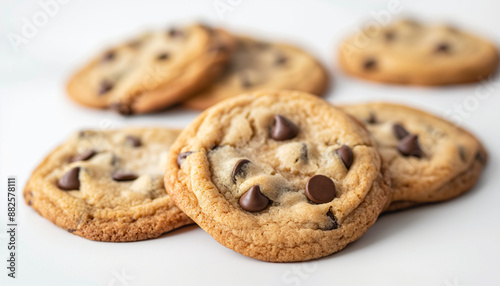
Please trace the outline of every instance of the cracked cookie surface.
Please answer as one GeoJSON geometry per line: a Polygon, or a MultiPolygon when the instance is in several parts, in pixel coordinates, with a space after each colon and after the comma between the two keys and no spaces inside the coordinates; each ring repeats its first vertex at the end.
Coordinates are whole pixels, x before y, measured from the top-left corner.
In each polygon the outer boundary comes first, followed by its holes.
{"type": "Polygon", "coordinates": [[[402,209],[424,203],[429,203],[451,199],[471,189],[478,179],[487,160],[487,152],[477,138],[467,131],[443,119],[420,110],[402,105],[386,103],[369,103],[365,104],[342,106],[344,110],[365,122],[367,127],[374,137],[382,156],[388,163],[392,179],[392,196],[388,211],[402,209]]]}
{"type": "Polygon", "coordinates": [[[169,152],[165,177],[168,192],[177,205],[201,227],[223,245],[249,257],[272,262],[302,261],[323,257],[340,250],[363,234],[375,221],[390,197],[389,176],[372,138],[364,126],[343,112],[313,95],[291,91],[262,91],[229,99],[206,110],[183,131],[169,152]]]}
{"type": "Polygon", "coordinates": [[[303,91],[321,96],[326,91],[328,83],[328,76],[326,70],[319,61],[309,54],[298,48],[287,44],[266,42],[253,39],[248,37],[236,36],[236,46],[228,67],[218,79],[205,89],[183,103],[186,107],[203,110],[225,99],[247,93],[263,89],[282,89],[303,91]]]}
{"type": "Polygon", "coordinates": [[[412,20],[401,20],[379,29],[366,29],[347,39],[340,47],[339,60],[341,66],[345,72],[360,78],[376,81],[401,84],[428,85],[442,85],[472,82],[484,80],[496,70],[498,65],[498,55],[497,48],[491,43],[476,36],[450,26],[442,25],[429,26],[412,20]]]}
{"type": "Polygon", "coordinates": [[[228,61],[234,45],[232,37],[225,31],[218,29],[214,29],[201,25],[193,25],[186,27],[147,33],[129,42],[112,48],[103,53],[82,69],[69,81],[67,88],[68,93],[72,99],[83,105],[96,108],[110,108],[124,115],[152,112],[164,109],[190,96],[207,85],[221,73],[228,61]]]}
{"type": "Polygon", "coordinates": [[[34,171],[24,190],[25,201],[43,216],[58,226],[72,233],[92,240],[109,241],[134,241],[157,237],[164,233],[193,222],[176,207],[164,188],[163,176],[168,149],[181,131],[161,128],[126,128],[128,129],[101,131],[87,130],[76,133],[66,142],[53,151],[34,171]]]}

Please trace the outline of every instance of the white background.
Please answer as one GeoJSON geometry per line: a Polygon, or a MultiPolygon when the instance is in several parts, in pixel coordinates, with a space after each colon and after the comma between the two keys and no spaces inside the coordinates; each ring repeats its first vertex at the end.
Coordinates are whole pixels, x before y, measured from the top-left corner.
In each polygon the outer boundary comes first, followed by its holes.
{"type": "MultiPolygon", "coordinates": [[[[220,1],[97,1],[69,0],[25,43],[19,45],[17,53],[8,39],[8,32],[22,36],[23,17],[32,22],[33,16],[43,10],[37,1],[0,0],[0,231],[0,285],[169,285],[192,284],[233,285],[432,285],[440,286],[500,285],[500,187],[499,164],[500,80],[497,76],[484,86],[474,84],[441,88],[425,88],[394,86],[370,83],[347,77],[340,72],[334,54],[341,39],[374,18],[373,14],[387,9],[388,0],[345,0],[289,1],[223,0],[233,8],[220,16],[213,5],[220,1]],[[333,80],[332,88],[326,98],[330,101],[340,103],[381,100],[406,103],[443,115],[460,105],[465,111],[458,119],[481,138],[490,152],[490,161],[478,185],[469,193],[445,203],[426,206],[384,216],[360,239],[339,253],[313,262],[278,264],[267,263],[248,258],[223,247],[196,226],[187,227],[152,240],[130,243],[109,243],[95,242],[72,235],[39,216],[18,197],[18,280],[7,278],[6,261],[6,184],[8,174],[17,176],[19,183],[18,196],[31,172],[44,156],[72,133],[81,128],[110,128],[133,125],[185,126],[198,114],[192,111],[177,109],[157,114],[123,118],[110,112],[83,108],[70,101],[64,92],[65,84],[72,72],[96,53],[108,46],[148,29],[166,29],[170,24],[186,23],[195,20],[218,24],[235,31],[245,32],[265,38],[295,43],[317,55],[330,70],[333,80]],[[485,98],[477,99],[478,92],[489,91],[485,98]]],[[[439,22],[447,22],[477,33],[500,44],[500,2],[496,0],[400,1],[402,13],[392,14],[391,19],[406,14],[439,22]]]]}

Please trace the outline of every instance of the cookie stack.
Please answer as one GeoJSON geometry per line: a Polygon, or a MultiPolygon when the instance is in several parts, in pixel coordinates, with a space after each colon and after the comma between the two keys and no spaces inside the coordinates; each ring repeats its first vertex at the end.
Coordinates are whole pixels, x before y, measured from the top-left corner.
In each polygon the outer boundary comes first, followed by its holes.
{"type": "Polygon", "coordinates": [[[328,76],[323,66],[312,56],[299,48],[285,44],[262,41],[243,36],[234,36],[222,29],[211,28],[205,25],[196,24],[190,26],[145,34],[124,44],[112,48],[99,55],[72,77],[67,87],[68,93],[73,100],[88,107],[113,109],[123,115],[139,114],[163,110],[175,104],[182,104],[187,107],[202,110],[224,99],[264,88],[297,90],[321,95],[327,90],[328,76]]]}
{"type": "MultiPolygon", "coordinates": [[[[340,250],[363,235],[382,213],[450,199],[470,190],[477,181],[487,161],[487,153],[479,140],[470,133],[446,120],[409,106],[381,103],[336,106],[306,91],[321,93],[326,87],[326,76],[320,64],[304,52],[288,45],[267,43],[240,36],[235,37],[222,30],[196,25],[181,29],[172,29],[165,33],[149,34],[105,53],[76,75],[67,88],[74,99],[89,106],[115,109],[124,114],[137,114],[161,109],[183,100],[184,105],[205,110],[182,131],[162,128],[128,128],[110,131],[81,130],[51,153],[34,171],[24,190],[25,201],[43,216],[69,232],[89,239],[103,241],[134,241],[157,237],[166,232],[194,222],[221,244],[241,254],[264,261],[280,262],[303,261],[324,257],[340,250]],[[144,74],[156,79],[145,85],[144,74]]],[[[367,72],[378,75],[369,79],[382,80],[397,67],[384,64],[390,61],[380,54],[368,70],[360,57],[355,59],[367,72]]],[[[405,79],[418,78],[418,73],[403,73],[405,79]]],[[[390,29],[394,35],[402,36],[399,29],[390,29]]],[[[426,81],[410,80],[406,83],[422,83],[426,81]]]]}

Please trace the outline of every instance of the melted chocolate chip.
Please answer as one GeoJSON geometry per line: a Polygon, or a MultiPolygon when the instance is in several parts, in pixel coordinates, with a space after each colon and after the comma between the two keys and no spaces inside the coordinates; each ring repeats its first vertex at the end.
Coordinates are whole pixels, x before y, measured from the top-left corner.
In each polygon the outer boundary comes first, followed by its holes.
{"type": "Polygon", "coordinates": [[[103,56],[101,60],[103,62],[107,62],[113,60],[115,57],[115,52],[113,51],[110,51],[106,52],[103,56]]]}
{"type": "Polygon", "coordinates": [[[142,144],[141,139],[135,136],[129,135],[125,137],[126,143],[133,147],[140,147],[142,144]]]}
{"type": "Polygon", "coordinates": [[[351,148],[350,147],[346,145],[342,145],[339,149],[336,150],[336,152],[339,156],[343,162],[346,168],[349,169],[353,162],[353,153],[351,148]]]}
{"type": "Polygon", "coordinates": [[[187,157],[193,153],[195,152],[191,151],[186,151],[188,152],[183,152],[178,155],[177,159],[177,163],[178,167],[180,167],[187,157]]]}
{"type": "Polygon", "coordinates": [[[260,190],[260,187],[257,185],[253,185],[247,192],[240,197],[239,202],[240,206],[245,210],[251,212],[258,212],[263,210],[269,205],[270,201],[260,190]]]}
{"type": "Polygon", "coordinates": [[[243,168],[246,164],[250,163],[250,160],[246,159],[241,159],[239,160],[238,160],[233,168],[231,177],[233,182],[235,183],[237,182],[237,178],[235,177],[243,175],[243,168]]]}
{"type": "Polygon", "coordinates": [[[132,111],[130,107],[126,104],[125,103],[115,102],[117,103],[113,103],[110,105],[110,109],[122,115],[127,116],[132,115],[132,111]]]}
{"type": "Polygon", "coordinates": [[[168,36],[172,38],[179,38],[184,36],[184,33],[181,31],[177,29],[173,28],[171,28],[168,32],[168,36]]]}
{"type": "Polygon", "coordinates": [[[423,153],[418,140],[418,135],[416,135],[412,134],[407,136],[400,141],[397,147],[398,150],[402,155],[407,156],[412,156],[420,158],[422,157],[423,153]]]}
{"type": "Polygon", "coordinates": [[[397,139],[401,140],[402,139],[409,135],[409,132],[400,124],[396,123],[395,125],[394,123],[392,130],[393,128],[393,133],[397,139]]]}
{"type": "Polygon", "coordinates": [[[371,112],[368,119],[365,121],[370,124],[374,124],[378,123],[377,119],[374,113],[372,112],[371,112]]]}
{"type": "Polygon", "coordinates": [[[113,84],[109,81],[108,80],[104,80],[99,84],[98,93],[99,95],[103,95],[108,92],[113,88],[113,84]]]}
{"type": "Polygon", "coordinates": [[[330,202],[335,198],[336,190],[334,182],[329,178],[323,175],[315,175],[308,180],[306,187],[306,195],[312,202],[320,204],[330,202]]]}
{"type": "Polygon", "coordinates": [[[79,154],[74,156],[71,160],[71,162],[81,161],[85,161],[89,159],[95,155],[96,153],[96,151],[92,149],[89,149],[79,154]]]}
{"type": "Polygon", "coordinates": [[[439,43],[436,47],[435,52],[438,53],[448,53],[450,49],[450,48],[449,44],[445,43],[439,43]]]}
{"type": "Polygon", "coordinates": [[[332,222],[331,226],[328,228],[323,230],[333,230],[338,228],[338,224],[337,220],[331,210],[331,209],[327,212],[326,216],[327,214],[327,216],[332,222]]]}
{"type": "Polygon", "coordinates": [[[131,181],[137,179],[138,176],[134,173],[125,171],[118,171],[120,170],[112,172],[112,176],[113,180],[121,182],[124,181],[131,181]]]}
{"type": "Polygon", "coordinates": [[[287,63],[288,59],[286,56],[280,53],[276,56],[274,63],[275,65],[279,66],[283,65],[287,63]]]}
{"type": "Polygon", "coordinates": [[[298,126],[285,117],[280,115],[275,115],[274,117],[274,121],[271,127],[271,136],[274,140],[281,141],[291,139],[297,136],[299,130],[298,126]]]}
{"type": "Polygon", "coordinates": [[[462,162],[466,162],[466,151],[464,147],[463,146],[459,146],[458,150],[459,154],[459,156],[462,162]]]}
{"type": "Polygon", "coordinates": [[[157,57],[157,60],[163,61],[161,60],[167,60],[169,57],[170,56],[169,53],[163,52],[164,53],[160,53],[157,57]]]}
{"type": "Polygon", "coordinates": [[[363,68],[368,71],[374,70],[376,68],[377,64],[376,60],[372,58],[368,58],[370,59],[366,59],[363,63],[363,68]]]}
{"type": "Polygon", "coordinates": [[[80,187],[79,174],[81,168],[79,167],[74,167],[62,176],[58,181],[57,185],[60,189],[65,190],[79,190],[80,187]]]}

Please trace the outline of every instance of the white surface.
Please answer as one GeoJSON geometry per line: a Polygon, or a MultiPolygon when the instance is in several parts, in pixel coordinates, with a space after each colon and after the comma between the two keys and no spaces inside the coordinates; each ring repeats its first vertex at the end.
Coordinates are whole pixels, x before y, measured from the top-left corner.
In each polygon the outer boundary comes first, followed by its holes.
{"type": "MultiPolygon", "coordinates": [[[[491,91],[489,98],[476,101],[477,105],[472,108],[478,85],[438,88],[414,88],[374,84],[346,77],[337,68],[334,51],[343,37],[374,17],[369,13],[385,9],[389,1],[334,0],[302,1],[223,0],[236,6],[220,19],[213,6],[216,1],[68,1],[16,54],[8,41],[7,32],[21,33],[23,17],[31,18],[41,9],[37,1],[2,0],[0,10],[0,205],[0,285],[169,285],[192,284],[229,285],[434,285],[439,286],[500,285],[500,191],[499,160],[500,82],[498,75],[489,86],[491,91]],[[19,196],[32,170],[47,153],[74,131],[85,127],[104,128],[134,125],[185,126],[196,116],[196,112],[176,109],[160,114],[123,118],[109,112],[86,109],[75,104],[66,97],[64,87],[69,74],[96,52],[113,43],[148,28],[163,28],[173,24],[197,19],[220,24],[232,29],[254,33],[262,37],[295,42],[318,55],[331,70],[334,80],[328,100],[339,103],[380,100],[408,103],[441,115],[459,105],[470,107],[460,120],[483,140],[490,153],[490,162],[479,183],[472,191],[452,201],[382,216],[366,235],[337,254],[313,262],[281,264],[265,263],[242,256],[220,245],[201,229],[191,226],[152,240],[132,243],[103,243],[90,241],[67,233],[37,214],[18,197],[19,244],[18,279],[9,279],[4,264],[7,257],[5,228],[6,220],[6,183],[8,175],[16,175],[19,181],[19,196]],[[133,277],[128,280],[116,279],[122,271],[133,277]]],[[[499,21],[500,1],[451,1],[401,1],[403,14],[450,22],[477,32],[498,43],[500,38],[499,21]]]]}

